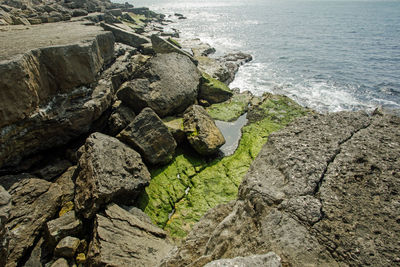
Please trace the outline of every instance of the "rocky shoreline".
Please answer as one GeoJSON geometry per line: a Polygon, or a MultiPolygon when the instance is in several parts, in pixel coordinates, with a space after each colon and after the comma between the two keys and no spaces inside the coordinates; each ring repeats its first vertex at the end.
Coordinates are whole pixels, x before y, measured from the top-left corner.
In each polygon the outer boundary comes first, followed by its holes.
{"type": "Polygon", "coordinates": [[[371,115],[361,111],[320,114],[302,107],[287,97],[268,94],[258,97],[229,87],[241,65],[251,60],[251,55],[239,53],[212,58],[215,49],[199,40],[181,40],[177,31],[163,28],[174,20],[185,19],[180,13],[170,17],[127,4],[117,4],[104,0],[33,1],[1,0],[0,5],[0,113],[0,266],[345,266],[363,265],[390,266],[399,264],[400,204],[399,190],[400,118],[377,110],[371,115]],[[214,120],[232,122],[242,116],[247,118],[237,147],[229,157],[219,154],[225,139],[214,120]]]}

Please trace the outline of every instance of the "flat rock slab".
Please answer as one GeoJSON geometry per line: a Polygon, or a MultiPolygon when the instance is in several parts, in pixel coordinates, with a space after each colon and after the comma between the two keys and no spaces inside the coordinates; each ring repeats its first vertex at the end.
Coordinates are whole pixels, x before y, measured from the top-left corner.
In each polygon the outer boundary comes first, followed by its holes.
{"type": "Polygon", "coordinates": [[[105,211],[105,215],[96,214],[93,239],[89,246],[89,261],[94,266],[158,266],[159,261],[172,249],[172,245],[166,241],[166,233],[161,229],[147,222],[139,220],[140,218],[132,214],[115,204],[110,204],[105,211]]]}
{"type": "Polygon", "coordinates": [[[34,49],[43,47],[64,45],[88,41],[91,40],[98,35],[105,32],[100,26],[90,26],[84,25],[84,22],[76,21],[78,22],[62,22],[47,24],[24,26],[10,26],[2,27],[0,33],[0,61],[10,59],[15,56],[22,54],[34,49]]]}

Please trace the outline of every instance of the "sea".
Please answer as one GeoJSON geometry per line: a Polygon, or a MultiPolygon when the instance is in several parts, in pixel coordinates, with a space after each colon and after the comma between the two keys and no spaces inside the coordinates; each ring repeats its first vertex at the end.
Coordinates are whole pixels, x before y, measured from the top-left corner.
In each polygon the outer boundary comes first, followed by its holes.
{"type": "Polygon", "coordinates": [[[347,110],[372,110],[378,107],[396,110],[400,109],[400,1],[340,1],[318,0],[201,0],[138,0],[128,2],[137,7],[146,6],[155,11],[168,15],[174,22],[170,26],[180,31],[181,38],[199,38],[217,49],[217,55],[238,51],[249,53],[255,57],[253,61],[241,67],[234,82],[230,84],[231,88],[238,88],[242,91],[248,90],[257,95],[261,95],[265,92],[287,95],[302,105],[323,112],[333,112],[347,110]],[[177,20],[173,13],[182,13],[187,19],[177,20]]]}

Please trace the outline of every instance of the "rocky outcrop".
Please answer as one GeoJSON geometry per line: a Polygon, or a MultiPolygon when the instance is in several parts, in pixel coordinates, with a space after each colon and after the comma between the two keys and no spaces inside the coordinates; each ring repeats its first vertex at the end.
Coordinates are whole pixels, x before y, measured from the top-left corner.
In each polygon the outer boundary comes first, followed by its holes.
{"type": "Polygon", "coordinates": [[[395,236],[400,230],[397,219],[399,215],[397,207],[398,195],[393,193],[399,189],[397,173],[399,169],[397,159],[400,153],[400,136],[398,132],[400,118],[389,115],[375,115],[370,117],[364,113],[342,112],[328,115],[313,115],[300,119],[286,128],[270,136],[268,141],[252,165],[239,189],[238,200],[228,205],[219,206],[208,212],[195,227],[182,246],[164,261],[164,266],[201,266],[215,259],[266,253],[272,250],[280,257],[283,265],[327,265],[332,266],[368,264],[386,266],[395,264],[398,260],[395,255],[399,245],[395,236]]]}
{"type": "Polygon", "coordinates": [[[8,252],[8,229],[6,228],[6,224],[9,218],[10,211],[11,207],[11,197],[7,191],[1,186],[0,187],[0,266],[5,266],[8,252]]]}
{"type": "Polygon", "coordinates": [[[143,36],[140,35],[132,31],[125,29],[112,25],[104,23],[101,23],[101,25],[105,30],[110,31],[112,32],[115,37],[116,41],[136,48],[140,48],[143,44],[150,43],[150,41],[147,37],[143,36]]]}
{"type": "Polygon", "coordinates": [[[281,267],[281,260],[279,256],[272,252],[262,255],[255,255],[244,257],[238,257],[231,259],[224,259],[213,261],[205,265],[204,267],[245,267],[249,266],[256,267],[281,267]]]}
{"type": "MultiPolygon", "coordinates": [[[[32,29],[27,29],[18,34],[19,40],[32,37],[44,31],[49,39],[55,38],[57,46],[52,46],[33,50],[21,56],[11,57],[41,43],[41,39],[37,37],[29,40],[27,47],[14,46],[16,47],[6,48],[6,53],[1,56],[11,59],[0,61],[0,101],[5,104],[0,107],[0,167],[17,163],[22,157],[50,147],[68,142],[71,138],[88,131],[92,122],[101,115],[110,104],[112,93],[109,82],[101,81],[91,87],[89,85],[97,81],[99,71],[112,60],[113,56],[114,39],[112,34],[101,31],[98,27],[90,27],[77,22],[71,24],[68,30],[61,29],[57,26],[52,28],[44,27],[32,29]],[[70,39],[64,37],[57,41],[57,35],[61,32],[72,35],[70,39]],[[79,34],[70,31],[81,31],[79,34]]],[[[5,45],[12,42],[14,31],[6,31],[1,38],[11,38],[5,45]]]]}
{"type": "Polygon", "coordinates": [[[25,179],[13,185],[9,191],[12,198],[12,203],[13,207],[10,212],[10,218],[6,225],[10,232],[9,253],[6,266],[17,266],[21,259],[34,244],[37,237],[47,221],[55,216],[60,206],[62,193],[60,186],[40,179],[25,179]]]}
{"type": "Polygon", "coordinates": [[[198,64],[198,61],[195,59],[188,53],[172,43],[155,34],[151,36],[151,41],[153,50],[157,53],[161,54],[176,53],[183,55],[187,57],[196,65],[198,64]]]}
{"type": "Polygon", "coordinates": [[[172,160],[177,145],[171,133],[154,111],[149,108],[145,108],[125,129],[118,134],[117,138],[131,146],[141,153],[145,161],[146,161],[154,165],[161,164],[165,164],[172,160]]]}
{"type": "Polygon", "coordinates": [[[195,66],[187,57],[174,53],[162,54],[157,55],[148,61],[142,69],[141,74],[137,74],[141,77],[134,80],[123,84],[117,94],[118,98],[125,104],[131,107],[138,114],[143,108],[148,107],[152,109],[161,117],[163,117],[184,111],[190,105],[194,103],[197,97],[200,78],[200,73],[195,66]]]}
{"type": "Polygon", "coordinates": [[[201,84],[199,92],[199,99],[202,99],[207,101],[208,103],[213,104],[223,102],[228,100],[232,97],[233,93],[229,88],[228,86],[216,79],[205,73],[202,73],[202,77],[201,84]]]}
{"type": "Polygon", "coordinates": [[[76,183],[75,208],[79,214],[86,218],[90,218],[103,206],[112,201],[125,204],[133,204],[140,191],[147,185],[150,180],[150,175],[140,156],[137,152],[121,142],[117,139],[100,133],[95,133],[90,135],[86,141],[78,166],[76,183]]]}
{"type": "Polygon", "coordinates": [[[161,229],[149,223],[142,221],[137,217],[114,204],[110,204],[107,208],[104,215],[96,215],[93,238],[89,246],[89,260],[92,265],[97,266],[156,266],[159,262],[168,252],[172,247],[166,240],[166,233],[161,229]]]}
{"type": "Polygon", "coordinates": [[[214,154],[218,151],[219,147],[225,143],[225,139],[213,120],[204,109],[204,108],[198,105],[193,105],[185,111],[184,116],[183,124],[187,137],[187,139],[191,145],[199,154],[204,155],[210,155],[214,154]]]}

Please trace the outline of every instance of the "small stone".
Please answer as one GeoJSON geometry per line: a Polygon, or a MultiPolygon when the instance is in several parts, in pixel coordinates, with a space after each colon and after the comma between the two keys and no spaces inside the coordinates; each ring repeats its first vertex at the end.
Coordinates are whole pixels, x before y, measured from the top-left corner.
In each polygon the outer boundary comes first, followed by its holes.
{"type": "Polygon", "coordinates": [[[62,258],[60,258],[56,260],[51,266],[52,267],[69,267],[69,265],[66,259],[62,258]]]}
{"type": "Polygon", "coordinates": [[[54,252],[56,256],[67,257],[65,258],[70,258],[74,257],[75,253],[79,247],[80,241],[78,238],[68,236],[64,238],[57,244],[57,245],[54,252]]]}
{"type": "Polygon", "coordinates": [[[54,220],[47,222],[46,226],[46,230],[50,243],[55,244],[65,237],[72,235],[78,235],[82,229],[82,223],[76,216],[75,211],[71,210],[64,215],[54,220]]]}

